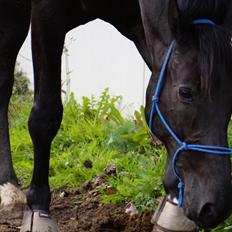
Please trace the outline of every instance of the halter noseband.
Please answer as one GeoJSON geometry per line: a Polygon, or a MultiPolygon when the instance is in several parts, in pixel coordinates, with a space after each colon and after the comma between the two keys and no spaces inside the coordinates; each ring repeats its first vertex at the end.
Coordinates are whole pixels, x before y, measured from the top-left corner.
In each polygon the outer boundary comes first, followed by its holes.
{"type": "MultiPolygon", "coordinates": [[[[178,179],[179,183],[178,184],[179,193],[178,202],[178,206],[180,209],[183,205],[184,189],[184,183],[181,177],[176,168],[176,164],[180,155],[184,151],[191,151],[202,152],[206,155],[220,155],[227,156],[232,155],[232,149],[226,147],[214,146],[203,145],[193,144],[189,144],[179,138],[173,130],[169,125],[165,118],[160,110],[159,103],[160,96],[163,85],[165,72],[166,72],[167,66],[171,56],[175,42],[175,39],[170,45],[161,70],[158,81],[157,86],[155,90],[154,96],[152,98],[152,106],[150,116],[149,126],[152,134],[153,135],[152,129],[153,127],[154,115],[157,114],[162,123],[166,129],[179,146],[174,155],[172,162],[172,168],[175,175],[178,179]]],[[[204,24],[213,26],[216,24],[212,21],[207,19],[197,19],[191,22],[195,25],[204,24]]]]}

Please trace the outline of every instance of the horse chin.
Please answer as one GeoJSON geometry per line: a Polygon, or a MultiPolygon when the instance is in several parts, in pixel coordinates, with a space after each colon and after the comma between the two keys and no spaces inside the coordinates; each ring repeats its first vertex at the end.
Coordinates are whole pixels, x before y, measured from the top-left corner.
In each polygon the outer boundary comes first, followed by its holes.
{"type": "Polygon", "coordinates": [[[1,202],[0,207],[0,223],[9,223],[10,225],[19,226],[21,223],[23,216],[23,212],[25,208],[26,204],[26,197],[24,193],[18,188],[14,185],[10,183],[6,183],[6,184],[0,186],[0,198],[1,202]]]}

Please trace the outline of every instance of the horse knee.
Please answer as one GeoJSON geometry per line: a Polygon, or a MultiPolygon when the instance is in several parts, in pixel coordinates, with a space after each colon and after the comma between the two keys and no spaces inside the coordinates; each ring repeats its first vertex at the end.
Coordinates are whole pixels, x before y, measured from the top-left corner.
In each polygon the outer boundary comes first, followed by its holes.
{"type": "Polygon", "coordinates": [[[38,139],[41,141],[45,140],[49,142],[54,138],[59,129],[62,119],[63,109],[61,101],[60,102],[48,100],[44,103],[36,102],[35,103],[32,109],[29,120],[29,129],[31,136],[34,141],[38,139]]]}

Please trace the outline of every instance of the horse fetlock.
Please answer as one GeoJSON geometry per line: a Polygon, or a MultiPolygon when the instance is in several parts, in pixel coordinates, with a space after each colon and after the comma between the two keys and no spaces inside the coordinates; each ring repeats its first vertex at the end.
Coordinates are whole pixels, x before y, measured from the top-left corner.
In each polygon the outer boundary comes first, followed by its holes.
{"type": "Polygon", "coordinates": [[[18,188],[14,185],[10,183],[6,183],[6,184],[0,186],[0,197],[1,203],[0,207],[3,208],[5,208],[9,206],[13,206],[18,204],[23,205],[27,204],[26,203],[26,197],[24,193],[18,188]]]}
{"type": "Polygon", "coordinates": [[[24,212],[24,215],[22,225],[20,231],[21,232],[59,232],[58,226],[57,225],[52,218],[50,214],[44,211],[34,211],[28,210],[24,212]]]}
{"type": "Polygon", "coordinates": [[[49,211],[49,208],[51,200],[51,195],[49,186],[45,186],[41,187],[31,187],[27,192],[27,201],[28,205],[32,210],[39,211],[49,211]]]}
{"type": "Polygon", "coordinates": [[[21,221],[23,216],[23,212],[25,208],[26,204],[26,197],[24,193],[19,189],[17,187],[10,183],[6,183],[6,184],[0,186],[0,198],[1,202],[0,207],[0,222],[3,223],[8,223],[16,225],[21,224],[21,221]]]}

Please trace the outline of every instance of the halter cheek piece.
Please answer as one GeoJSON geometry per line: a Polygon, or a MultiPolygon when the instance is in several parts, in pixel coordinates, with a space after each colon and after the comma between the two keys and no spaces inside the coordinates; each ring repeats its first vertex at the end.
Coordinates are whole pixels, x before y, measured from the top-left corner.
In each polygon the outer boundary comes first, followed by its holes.
{"type": "MultiPolygon", "coordinates": [[[[167,67],[169,61],[174,47],[175,41],[173,41],[170,45],[162,67],[159,77],[156,89],[153,97],[152,98],[152,108],[151,108],[149,125],[152,135],[154,135],[152,131],[154,118],[155,114],[157,114],[161,122],[169,133],[179,146],[179,147],[174,154],[172,162],[172,168],[175,175],[178,179],[179,183],[178,184],[179,193],[178,202],[178,206],[180,209],[183,205],[184,189],[184,183],[181,177],[176,168],[176,164],[180,155],[183,151],[188,152],[196,151],[197,152],[202,152],[206,155],[220,155],[227,156],[232,155],[232,149],[226,147],[214,146],[203,145],[193,144],[189,144],[179,138],[169,125],[165,118],[160,110],[159,103],[160,96],[164,82],[164,78],[167,67]]],[[[196,25],[205,24],[214,26],[216,24],[212,21],[207,19],[198,19],[191,22],[196,25]]]]}

